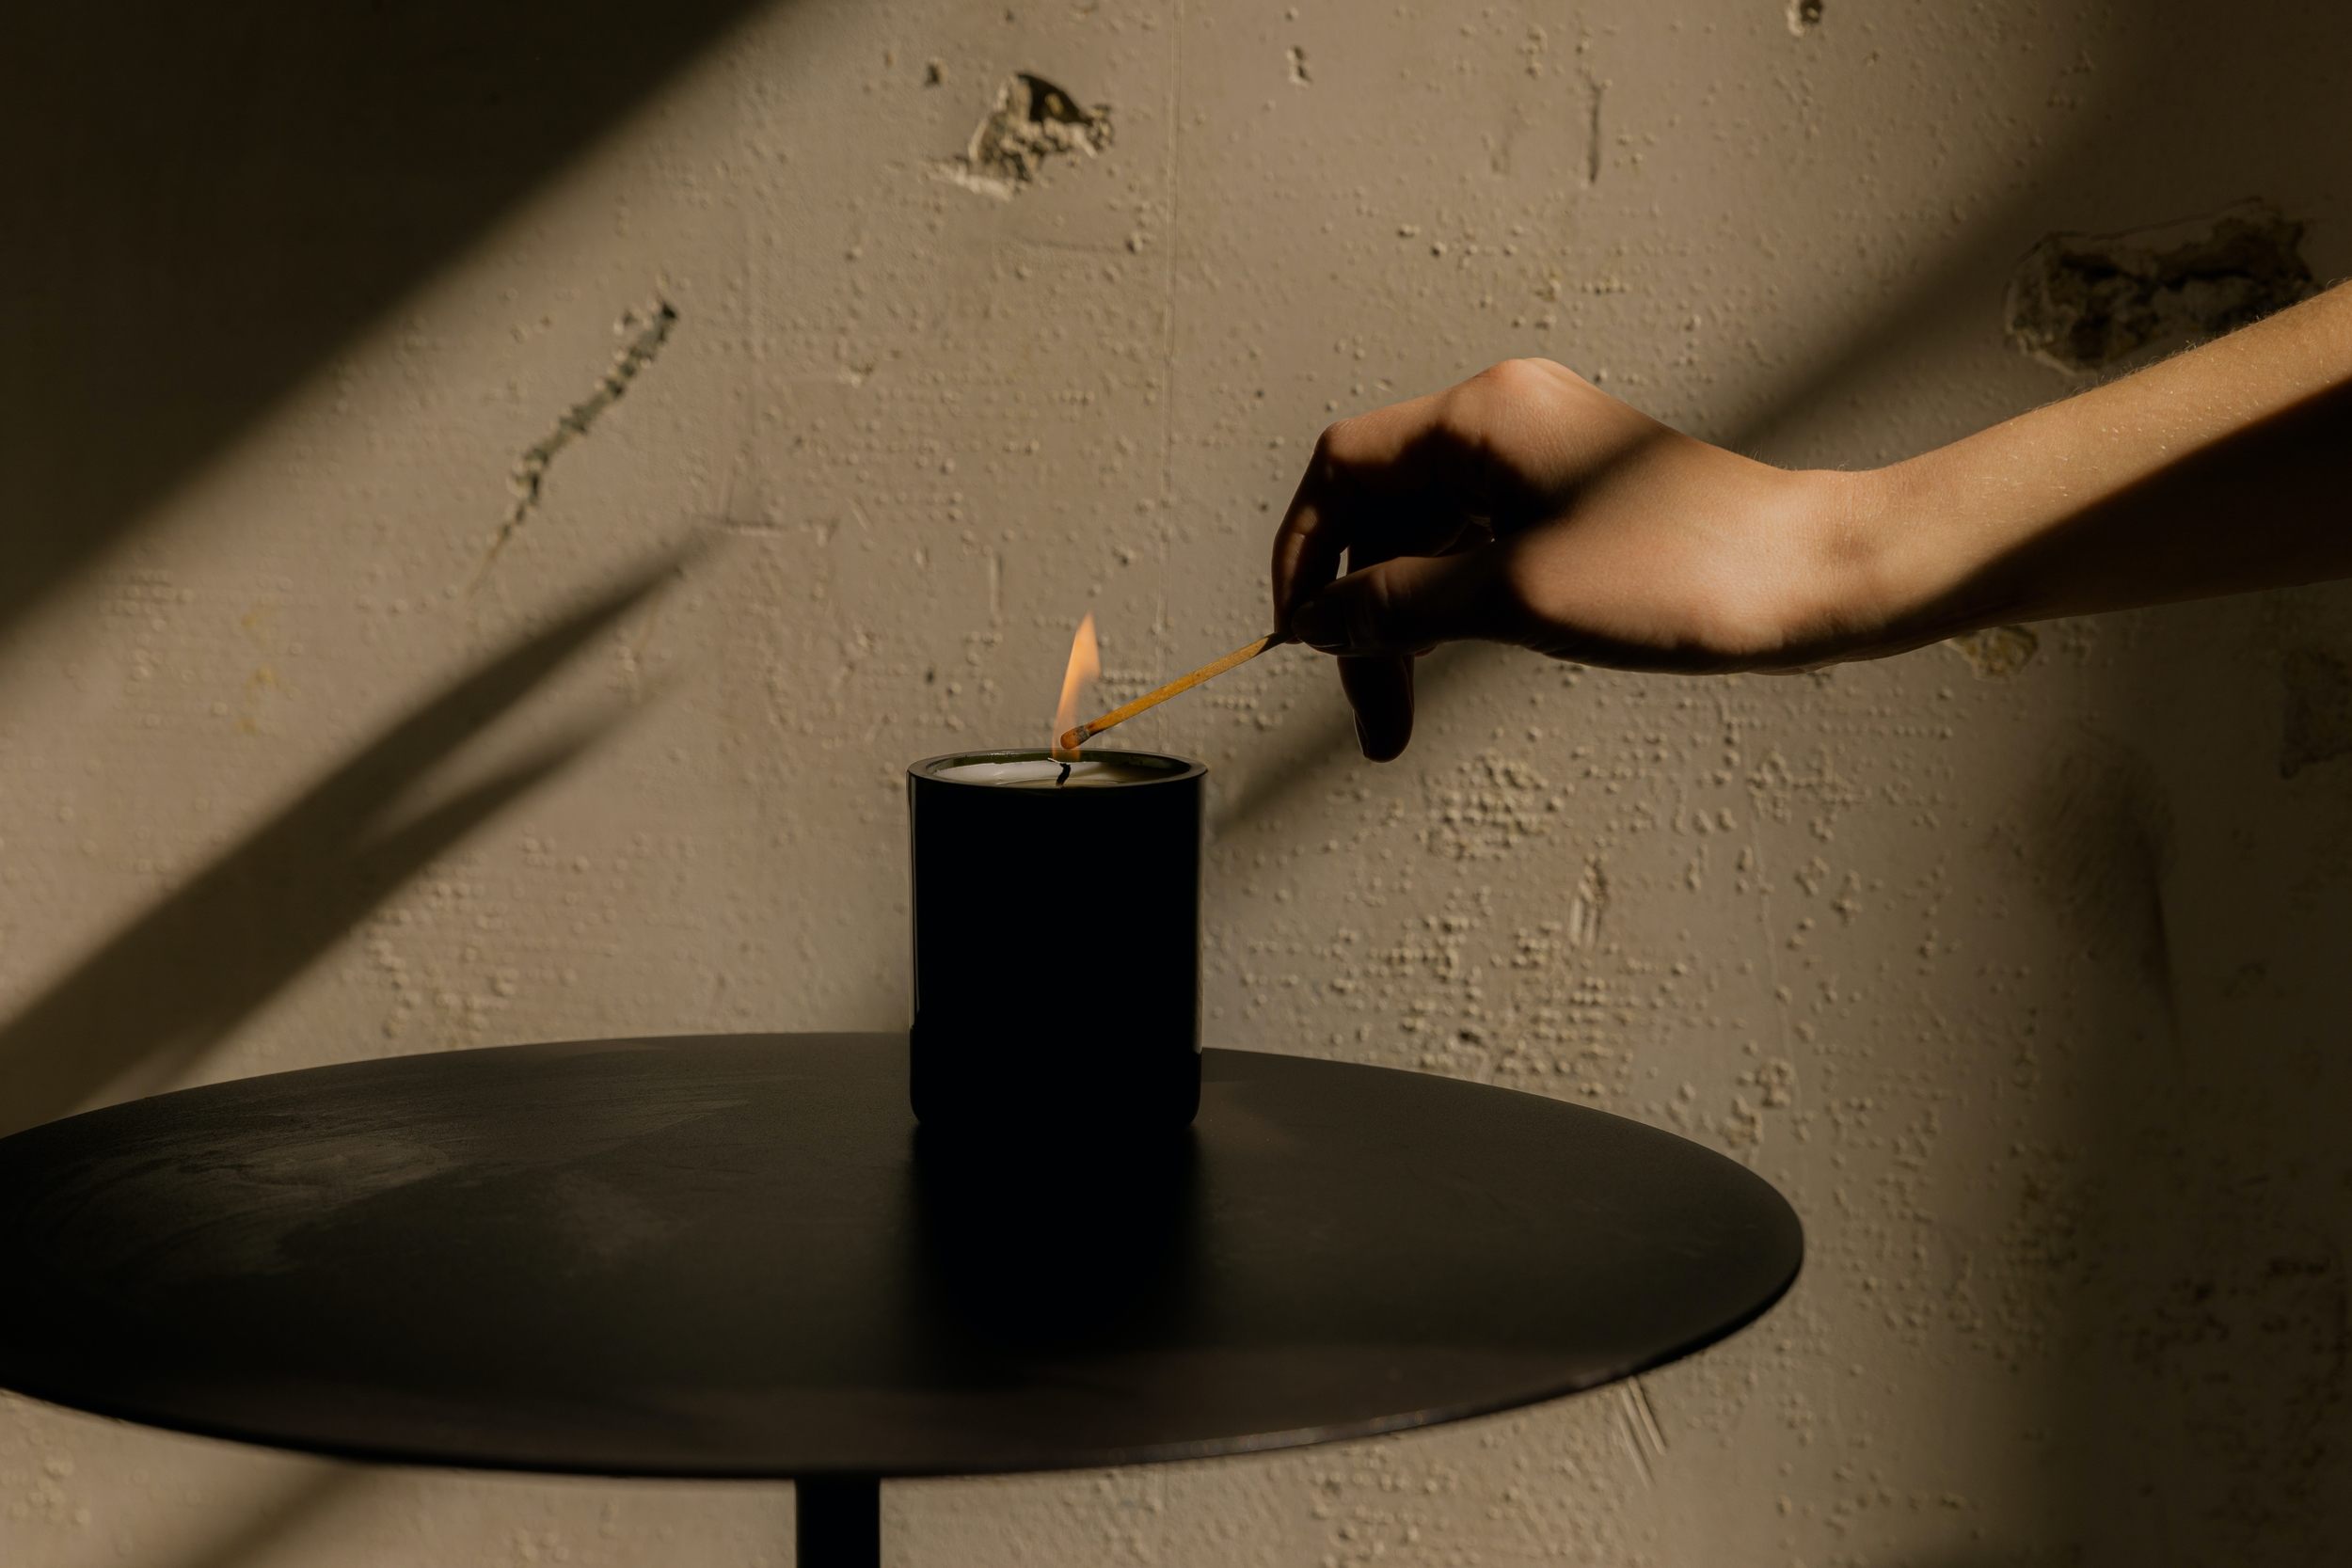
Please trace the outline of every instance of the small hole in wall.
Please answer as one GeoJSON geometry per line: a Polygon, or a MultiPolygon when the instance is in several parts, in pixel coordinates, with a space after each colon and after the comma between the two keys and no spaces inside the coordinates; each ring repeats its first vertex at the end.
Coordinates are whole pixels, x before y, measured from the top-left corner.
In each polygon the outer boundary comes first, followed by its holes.
{"type": "Polygon", "coordinates": [[[1788,21],[1791,33],[1802,36],[1820,25],[1823,15],[1824,0],[1790,0],[1788,11],[1788,21]]]}

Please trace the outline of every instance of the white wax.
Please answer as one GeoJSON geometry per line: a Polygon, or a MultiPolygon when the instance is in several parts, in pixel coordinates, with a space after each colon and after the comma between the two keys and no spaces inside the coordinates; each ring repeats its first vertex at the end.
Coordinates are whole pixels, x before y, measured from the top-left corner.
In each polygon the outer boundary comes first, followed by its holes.
{"type": "Polygon", "coordinates": [[[937,778],[1011,787],[1039,788],[1101,787],[1168,778],[1168,770],[1141,768],[1120,763],[1083,759],[1071,765],[1067,784],[1060,782],[1063,764],[1045,759],[1025,759],[1016,761],[963,764],[936,769],[937,778]]]}

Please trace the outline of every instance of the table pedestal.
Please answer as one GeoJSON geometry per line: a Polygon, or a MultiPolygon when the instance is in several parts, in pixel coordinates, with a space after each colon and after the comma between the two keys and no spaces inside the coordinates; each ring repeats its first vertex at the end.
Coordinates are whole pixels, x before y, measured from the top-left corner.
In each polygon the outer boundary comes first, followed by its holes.
{"type": "Polygon", "coordinates": [[[797,1568],[880,1568],[880,1483],[873,1479],[805,1479],[795,1482],[797,1568]]]}

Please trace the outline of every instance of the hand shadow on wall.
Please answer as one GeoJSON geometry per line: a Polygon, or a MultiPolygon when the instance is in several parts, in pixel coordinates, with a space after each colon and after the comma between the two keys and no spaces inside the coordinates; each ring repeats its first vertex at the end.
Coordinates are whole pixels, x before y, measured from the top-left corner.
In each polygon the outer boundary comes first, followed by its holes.
{"type": "Polygon", "coordinates": [[[753,1],[426,0],[316,6],[291,0],[226,0],[221,5],[11,6],[0,62],[0,144],[12,150],[0,289],[8,318],[8,374],[0,380],[0,440],[9,473],[9,526],[0,530],[0,644],[25,613],[346,342],[706,48],[753,1]]]}
{"type": "Polygon", "coordinates": [[[486,818],[571,764],[613,724],[614,715],[575,728],[438,802],[402,816],[397,808],[434,768],[548,679],[568,658],[671,577],[686,558],[674,552],[660,559],[445,687],[123,929],[0,1026],[0,1134],[68,1114],[105,1088],[146,1093],[184,1073],[406,881],[486,818]]]}

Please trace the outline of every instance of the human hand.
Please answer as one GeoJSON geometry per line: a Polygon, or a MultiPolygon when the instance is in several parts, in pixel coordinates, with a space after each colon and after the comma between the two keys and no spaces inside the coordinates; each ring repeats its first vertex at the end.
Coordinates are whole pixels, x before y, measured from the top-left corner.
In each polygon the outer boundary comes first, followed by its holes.
{"type": "Polygon", "coordinates": [[[1871,588],[1860,521],[1874,500],[1858,475],[1773,468],[1672,430],[1548,359],[1508,360],[1452,388],[1340,421],[1325,431],[1274,543],[1275,623],[1312,647],[1335,654],[1365,756],[1387,761],[1406,749],[1413,722],[1412,658],[1447,641],[1480,640],[1517,644],[1559,658],[1626,669],[1698,672],[1806,668],[1864,649],[1885,622],[1871,588]]]}

